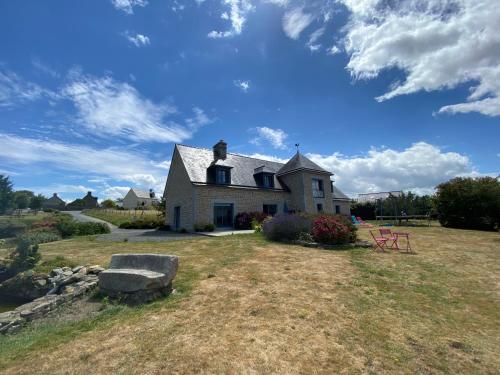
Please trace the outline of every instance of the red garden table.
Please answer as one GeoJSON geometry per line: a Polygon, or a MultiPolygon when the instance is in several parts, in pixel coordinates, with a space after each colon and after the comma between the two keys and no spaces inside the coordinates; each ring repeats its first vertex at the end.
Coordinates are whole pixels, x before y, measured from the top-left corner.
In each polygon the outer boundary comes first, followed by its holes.
{"type": "MultiPolygon", "coordinates": [[[[408,252],[412,252],[411,246],[410,243],[410,233],[406,232],[393,232],[397,239],[398,242],[400,238],[405,238],[406,240],[406,249],[403,249],[398,246],[400,250],[405,250],[408,252]]],[[[399,246],[399,241],[398,244],[399,246]]]]}

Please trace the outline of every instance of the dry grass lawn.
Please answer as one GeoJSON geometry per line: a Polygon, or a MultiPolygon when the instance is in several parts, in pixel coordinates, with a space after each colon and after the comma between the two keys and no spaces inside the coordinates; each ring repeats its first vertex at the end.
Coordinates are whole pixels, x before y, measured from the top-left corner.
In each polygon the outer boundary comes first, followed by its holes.
{"type": "MultiPolygon", "coordinates": [[[[500,348],[500,235],[495,233],[453,230],[436,227],[409,229],[417,254],[375,253],[369,250],[327,251],[266,242],[258,236],[239,236],[149,244],[101,242],[87,239],[71,240],[42,245],[43,256],[48,259],[61,255],[77,263],[106,263],[113,252],[159,252],[177,254],[181,259],[181,268],[174,284],[179,292],[166,299],[141,308],[106,307],[98,319],[30,329],[15,336],[0,338],[0,367],[5,374],[176,374],[204,373],[209,374],[386,374],[497,374],[500,364],[497,354],[500,348]]],[[[359,236],[368,239],[368,232],[363,229],[359,236]]]]}

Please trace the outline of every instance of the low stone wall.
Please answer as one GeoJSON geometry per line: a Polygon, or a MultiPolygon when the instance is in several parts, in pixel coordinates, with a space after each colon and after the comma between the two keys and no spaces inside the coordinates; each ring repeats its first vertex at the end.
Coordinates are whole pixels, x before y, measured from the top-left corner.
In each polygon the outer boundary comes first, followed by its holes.
{"type": "Polygon", "coordinates": [[[98,274],[104,269],[99,266],[85,267],[79,266],[72,269],[67,267],[53,269],[47,278],[50,288],[48,294],[16,308],[15,310],[6,312],[0,314],[0,334],[3,334],[15,332],[28,322],[44,316],[64,303],[69,303],[91,291],[98,285],[98,274]]]}

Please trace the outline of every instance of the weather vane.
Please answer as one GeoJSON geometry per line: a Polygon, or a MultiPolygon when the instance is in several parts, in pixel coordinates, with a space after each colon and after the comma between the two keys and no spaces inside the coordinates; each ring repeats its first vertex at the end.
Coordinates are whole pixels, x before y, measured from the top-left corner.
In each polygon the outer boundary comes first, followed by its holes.
{"type": "Polygon", "coordinates": [[[297,152],[299,152],[299,148],[300,144],[298,143],[296,143],[295,146],[297,148],[297,152]]]}

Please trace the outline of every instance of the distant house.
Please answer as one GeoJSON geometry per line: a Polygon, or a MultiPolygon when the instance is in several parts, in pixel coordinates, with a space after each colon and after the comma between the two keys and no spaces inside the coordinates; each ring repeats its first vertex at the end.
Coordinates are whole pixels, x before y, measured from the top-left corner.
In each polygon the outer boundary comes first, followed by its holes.
{"type": "Polygon", "coordinates": [[[149,192],[143,191],[133,188],[131,188],[124,198],[122,203],[122,207],[126,209],[132,209],[144,207],[151,207],[157,200],[154,193],[151,188],[149,192]]]}
{"type": "Polygon", "coordinates": [[[350,216],[351,214],[350,207],[351,203],[351,199],[341,191],[336,186],[332,185],[332,195],[334,208],[334,212],[337,214],[341,214],[350,216]]]}
{"type": "Polygon", "coordinates": [[[66,206],[66,209],[71,210],[75,210],[88,209],[97,208],[98,206],[98,199],[97,197],[93,197],[91,192],[89,191],[86,196],[80,199],[77,199],[70,203],[66,206]]]}
{"type": "Polygon", "coordinates": [[[296,212],[319,213],[335,213],[337,205],[340,213],[349,214],[349,198],[334,187],[330,178],[333,174],[319,166],[298,152],[285,164],[231,153],[227,152],[227,144],[221,140],[211,150],[176,144],[174,151],[164,194],[166,201],[166,222],[177,230],[184,228],[190,232],[196,224],[212,223],[217,227],[233,227],[235,215],[241,212],[263,212],[269,215],[296,212]]]}
{"type": "Polygon", "coordinates": [[[42,207],[44,209],[51,209],[62,210],[65,208],[66,204],[62,199],[58,197],[57,193],[53,193],[53,196],[43,202],[42,207]]]}

